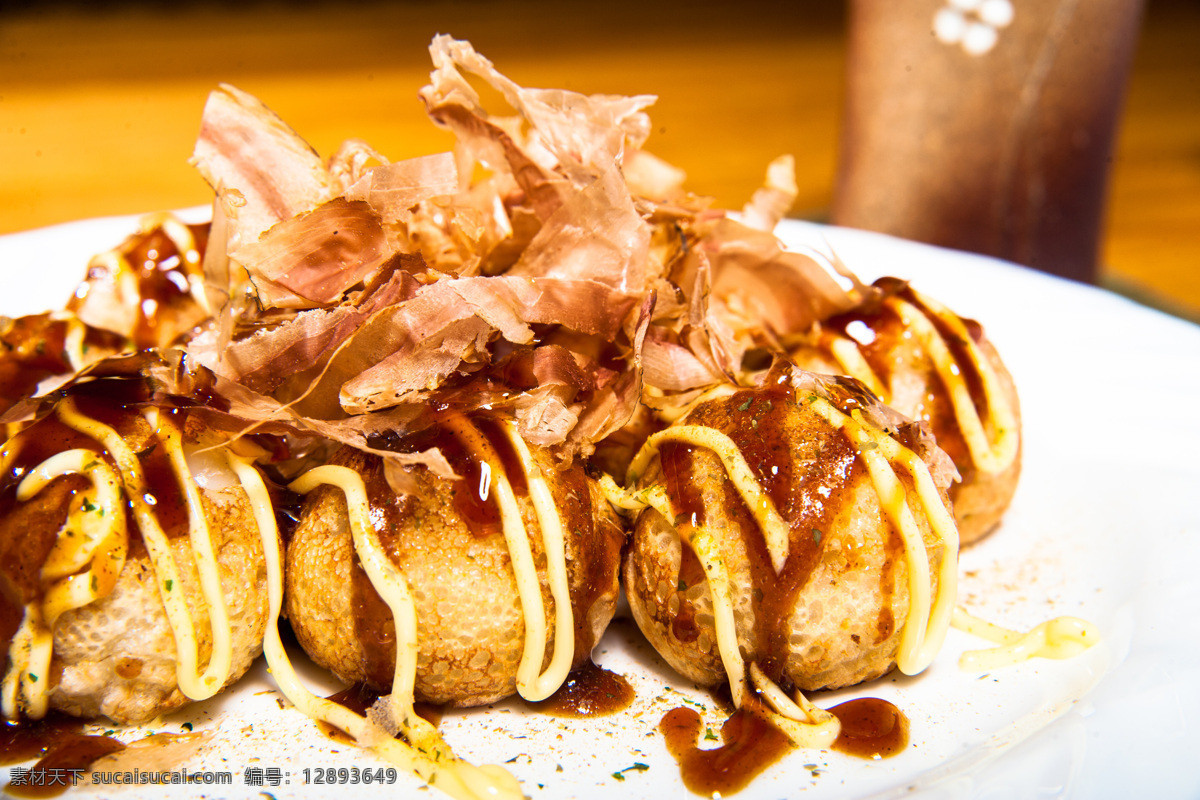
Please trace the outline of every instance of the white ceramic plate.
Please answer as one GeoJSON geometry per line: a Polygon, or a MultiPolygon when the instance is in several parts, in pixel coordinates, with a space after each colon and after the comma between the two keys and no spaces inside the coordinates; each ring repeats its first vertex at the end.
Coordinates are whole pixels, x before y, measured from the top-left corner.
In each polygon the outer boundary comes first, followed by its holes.
{"type": "MultiPolygon", "coordinates": [[[[1025,468],[1020,489],[1000,531],[962,555],[961,601],[975,614],[1014,628],[1027,628],[1055,615],[1072,614],[1097,623],[1104,643],[1073,661],[1038,661],[980,676],[957,669],[958,654],[983,644],[955,631],[929,671],[915,678],[888,678],[858,689],[815,696],[825,706],[858,695],[885,697],[902,708],[911,721],[911,743],[905,754],[873,763],[823,751],[796,752],[768,770],[738,796],[744,800],[913,796],[934,798],[1123,797],[1190,798],[1200,796],[1200,771],[1193,767],[1200,720],[1200,520],[1200,328],[1108,294],[999,262],[861,232],[788,222],[779,231],[791,245],[832,249],[863,278],[898,275],[963,314],[982,320],[1018,382],[1025,422],[1025,468]]],[[[513,700],[487,709],[447,713],[441,729],[460,755],[476,763],[507,763],[531,797],[689,797],[655,727],[666,710],[686,702],[706,704],[708,725],[721,723],[709,697],[680,680],[654,656],[628,620],[617,621],[596,650],[597,663],[627,676],[638,693],[632,709],[597,720],[562,720],[528,713],[513,700]]],[[[232,692],[165,718],[156,730],[179,732],[184,722],[212,734],[211,743],[181,768],[230,772],[232,786],[178,789],[185,796],[258,797],[263,791],[279,796],[320,797],[344,793],[346,786],[305,784],[319,768],[380,766],[370,754],[330,741],[274,692],[262,660],[232,692]],[[246,768],[279,769],[279,785],[246,785],[246,768]]],[[[135,219],[112,217],[0,238],[0,313],[15,315],[62,305],[92,253],[113,246],[135,228],[135,219]]],[[[419,783],[402,776],[398,787],[354,786],[358,796],[412,796],[419,783]]],[[[301,660],[302,674],[316,691],[338,689],[331,679],[301,660]]],[[[119,790],[120,796],[158,796],[158,787],[119,790]]],[[[121,733],[138,739],[147,729],[121,733]]]]}

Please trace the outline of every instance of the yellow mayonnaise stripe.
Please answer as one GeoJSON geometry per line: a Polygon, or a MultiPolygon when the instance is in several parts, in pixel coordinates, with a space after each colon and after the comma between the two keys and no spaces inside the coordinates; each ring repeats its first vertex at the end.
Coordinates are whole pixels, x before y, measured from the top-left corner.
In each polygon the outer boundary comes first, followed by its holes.
{"type": "Polygon", "coordinates": [[[44,561],[40,575],[42,586],[41,608],[43,625],[50,631],[63,613],[82,607],[108,594],[114,586],[124,564],[127,549],[125,512],[117,475],[99,455],[87,449],[73,449],[53,455],[29,472],[17,487],[16,498],[21,502],[26,502],[57,477],[68,474],[81,474],[92,484],[71,500],[66,521],[57,533],[54,545],[44,561]]]}
{"type": "Polygon", "coordinates": [[[848,375],[862,382],[867,388],[884,402],[887,403],[889,394],[883,383],[863,356],[858,343],[854,340],[832,332],[826,332],[828,352],[848,375]]]}
{"type": "MultiPolygon", "coordinates": [[[[147,487],[137,457],[115,430],[78,412],[72,399],[68,398],[57,404],[56,413],[64,424],[100,442],[111,455],[120,472],[127,499],[131,506],[154,570],[159,591],[176,646],[176,679],[182,693],[193,700],[206,699],[218,691],[227,676],[219,676],[219,680],[203,681],[198,672],[198,646],[193,621],[184,596],[178,569],[170,549],[169,542],[146,499],[147,487]]],[[[213,628],[214,644],[219,635],[231,635],[230,631],[219,631],[213,628]]]]}
{"type": "MultiPolygon", "coordinates": [[[[925,641],[931,606],[931,580],[929,568],[929,555],[909,505],[904,487],[888,461],[874,450],[862,450],[860,455],[871,477],[882,506],[890,524],[900,535],[904,545],[908,579],[909,608],[896,657],[897,666],[903,674],[914,675],[929,665],[921,659],[921,651],[925,641]]],[[[857,445],[867,444],[869,440],[848,424],[857,445]]]]}
{"type": "Polygon", "coordinates": [[[37,619],[34,624],[30,640],[28,665],[22,676],[22,692],[27,715],[36,720],[44,717],[48,709],[49,679],[53,650],[53,636],[44,619],[37,619]]]}
{"type": "Polygon", "coordinates": [[[65,320],[66,332],[64,339],[63,351],[72,370],[77,371],[81,370],[87,363],[85,351],[86,325],[73,314],[65,320]]]}
{"type": "Polygon", "coordinates": [[[345,496],[350,529],[356,553],[372,585],[391,610],[396,630],[396,657],[391,704],[395,723],[405,732],[428,725],[413,709],[415,680],[418,649],[416,608],[406,579],[382,548],[370,519],[370,505],[361,476],[353,470],[342,466],[326,465],[308,471],[289,486],[292,491],[305,494],[320,485],[327,484],[339,488],[345,496]]]}
{"type": "Polygon", "coordinates": [[[547,642],[547,632],[544,606],[537,571],[523,519],[513,491],[504,469],[493,449],[480,432],[463,417],[454,416],[444,423],[459,439],[470,453],[491,472],[491,488],[500,511],[502,529],[509,552],[523,614],[525,630],[524,648],[517,672],[517,689],[523,698],[533,701],[545,699],[559,686],[547,691],[538,682],[547,642]]]}
{"type": "Polygon", "coordinates": [[[567,678],[574,655],[574,621],[567,575],[565,541],[562,519],[547,481],[532,456],[528,447],[512,422],[502,426],[521,463],[541,531],[547,562],[546,568],[552,597],[555,603],[555,638],[552,659],[546,670],[537,677],[533,687],[531,700],[543,699],[554,693],[567,678]]]}
{"type": "Polygon", "coordinates": [[[232,632],[211,537],[198,487],[192,477],[182,445],[180,433],[163,415],[155,413],[152,423],[167,454],[187,503],[189,526],[189,540],[193,551],[202,594],[209,608],[210,623],[213,635],[212,652],[202,680],[206,686],[219,689],[228,677],[232,663],[232,632]]]}
{"type": "Polygon", "coordinates": [[[685,417],[700,404],[710,401],[730,396],[739,391],[739,387],[726,383],[722,383],[702,392],[690,401],[679,407],[666,407],[657,411],[659,417],[668,423],[673,423],[685,417]]]}
{"type": "Polygon", "coordinates": [[[746,670],[739,646],[729,578],[716,537],[704,526],[693,528],[688,541],[704,571],[713,605],[713,613],[718,649],[729,681],[731,694],[735,707],[742,707],[746,687],[746,670]]]}
{"type": "Polygon", "coordinates": [[[700,425],[674,425],[650,436],[631,463],[638,465],[637,472],[644,472],[645,466],[663,441],[673,441],[708,449],[720,458],[731,480],[762,531],[773,567],[778,575],[786,562],[790,546],[790,526],[782,517],[750,468],[740,450],[730,437],[711,427],[700,425]]]}
{"type": "Polygon", "coordinates": [[[756,663],[750,663],[749,677],[763,699],[777,715],[771,717],[771,722],[780,728],[798,747],[824,749],[831,748],[841,731],[841,722],[836,716],[812,703],[800,691],[796,691],[794,699],[790,697],[766,675],[756,663]]]}
{"type": "Polygon", "coordinates": [[[185,259],[188,252],[196,249],[195,239],[189,227],[174,215],[168,212],[160,212],[146,215],[140,222],[140,227],[143,233],[150,233],[156,228],[160,228],[172,242],[179,252],[181,261],[185,259]]]}
{"type": "Polygon", "coordinates": [[[110,592],[124,563],[126,547],[124,506],[117,487],[117,476],[97,454],[84,449],[74,449],[51,456],[29,472],[17,487],[16,497],[19,502],[26,502],[57,477],[67,474],[83,474],[92,484],[73,498],[67,517],[41,570],[40,581],[43,585],[40,602],[27,605],[20,626],[10,646],[10,666],[0,690],[0,704],[7,719],[16,720],[23,709],[27,717],[38,719],[45,715],[48,704],[48,675],[53,649],[52,627],[62,613],[85,605],[110,592]],[[90,563],[92,568],[80,574],[74,574],[90,563]]]}
{"type": "Polygon", "coordinates": [[[49,671],[52,653],[53,638],[43,621],[38,603],[30,603],[25,606],[22,622],[13,636],[9,646],[9,666],[0,689],[0,702],[5,718],[14,722],[18,720],[22,712],[31,719],[40,719],[45,716],[48,705],[49,671]]]}
{"type": "MultiPolygon", "coordinates": [[[[244,461],[230,454],[230,462],[251,499],[264,548],[268,575],[269,620],[263,649],[273,676],[283,695],[308,717],[324,721],[350,734],[360,746],[369,747],[390,763],[414,773],[447,794],[461,800],[520,800],[524,797],[519,784],[505,769],[492,765],[477,767],[456,759],[433,728],[432,736],[418,732],[426,747],[424,753],[392,737],[376,723],[336,703],[313,695],[301,683],[279,638],[278,619],[282,604],[283,578],[279,555],[278,533],[266,490],[256,470],[244,461]]],[[[292,491],[305,492],[325,483],[336,486],[344,492],[351,515],[351,531],[359,557],[381,597],[392,607],[397,627],[397,684],[406,679],[399,674],[409,666],[402,667],[402,617],[412,617],[411,644],[415,680],[416,625],[415,608],[402,575],[393,567],[390,571],[373,569],[379,557],[390,562],[373,536],[368,516],[363,512],[368,503],[360,475],[343,467],[326,466],[311,470],[291,485],[292,491]],[[412,612],[397,615],[391,599],[401,606],[406,602],[412,612]],[[389,591],[389,585],[404,584],[401,591],[389,591]],[[360,541],[367,545],[359,550],[360,541]]],[[[411,712],[412,682],[407,687],[408,707],[411,712]]],[[[404,694],[404,687],[394,685],[392,695],[404,694]]]]}
{"type": "MultiPolygon", "coordinates": [[[[943,553],[938,572],[938,592],[933,601],[925,636],[918,660],[926,664],[931,663],[940,650],[950,626],[957,595],[959,540],[957,525],[951,512],[944,503],[925,462],[911,450],[876,428],[864,424],[861,430],[871,432],[871,440],[876,444],[878,451],[892,463],[902,465],[912,480],[917,497],[933,532],[942,541],[943,553]]],[[[861,424],[860,412],[855,411],[854,417],[861,424]]]]}
{"type": "MultiPolygon", "coordinates": [[[[691,530],[688,541],[703,569],[713,606],[714,624],[718,649],[727,678],[735,707],[742,708],[748,688],[746,664],[741,654],[729,578],[717,539],[707,527],[701,526],[691,530]]],[[[810,703],[797,691],[798,703],[791,700],[752,662],[748,674],[774,713],[768,715],[771,721],[798,746],[821,748],[831,746],[840,731],[840,723],[836,717],[810,703]]],[[[671,524],[675,514],[668,500],[651,506],[671,524]]]]}
{"type": "Polygon", "coordinates": [[[599,480],[599,486],[607,501],[616,508],[622,511],[639,512],[648,505],[646,501],[639,499],[639,495],[619,487],[609,474],[602,474],[599,480]]]}
{"type": "Polygon", "coordinates": [[[663,486],[656,483],[647,485],[641,488],[629,490],[624,489],[617,485],[610,475],[603,474],[598,482],[599,486],[607,501],[615,508],[621,511],[634,512],[640,512],[648,506],[660,511],[664,518],[671,519],[668,515],[670,504],[663,486]]]}
{"type": "Polygon", "coordinates": [[[1065,616],[1048,620],[1023,633],[1005,628],[975,617],[960,607],[955,607],[953,615],[953,626],[969,634],[997,643],[999,647],[967,651],[959,659],[959,668],[975,671],[986,671],[1023,662],[1035,657],[1058,659],[1072,658],[1099,642],[1099,633],[1091,623],[1075,617],[1065,616]]]}
{"type": "Polygon", "coordinates": [[[729,577],[717,539],[705,526],[693,530],[688,540],[704,571],[712,602],[718,649],[725,669],[735,707],[742,708],[745,701],[749,677],[763,695],[773,713],[767,713],[770,722],[775,725],[799,747],[830,747],[840,731],[840,722],[827,712],[811,704],[799,693],[803,707],[792,701],[752,662],[748,673],[739,645],[729,577]]]}
{"type": "Polygon", "coordinates": [[[863,459],[887,517],[904,542],[909,579],[909,606],[896,663],[904,674],[918,674],[930,664],[944,641],[957,592],[957,564],[958,542],[957,528],[942,502],[924,462],[911,451],[874,426],[864,422],[859,413],[847,416],[825,399],[814,395],[808,406],[832,425],[847,432],[863,459]],[[913,479],[915,492],[932,530],[942,540],[943,550],[937,596],[932,602],[928,555],[920,532],[910,511],[907,493],[895,474],[892,464],[900,462],[913,479]]]}
{"type": "MultiPolygon", "coordinates": [[[[137,274],[119,249],[115,249],[94,255],[88,262],[89,274],[96,270],[102,270],[113,276],[115,284],[114,295],[123,302],[136,302],[140,297],[140,290],[137,274]]],[[[116,332],[126,336],[132,336],[133,332],[132,327],[125,330],[117,330],[116,332]]]]}
{"type": "Polygon", "coordinates": [[[14,634],[9,645],[8,666],[0,685],[0,711],[6,721],[15,722],[20,718],[20,695],[21,677],[28,665],[27,641],[30,634],[29,627],[32,623],[29,617],[29,606],[23,612],[22,620],[14,634]]]}
{"type": "Polygon", "coordinates": [[[900,316],[906,328],[914,332],[929,354],[936,372],[946,388],[955,412],[959,427],[975,465],[982,472],[993,474],[1003,471],[1012,463],[1017,451],[1017,433],[1014,413],[1004,395],[997,376],[956,315],[924,297],[914,294],[920,302],[952,329],[967,349],[974,366],[981,378],[987,399],[987,415],[991,419],[996,441],[990,442],[959,366],[937,328],[919,308],[899,298],[890,298],[890,302],[900,316]]]}
{"type": "Polygon", "coordinates": [[[73,498],[64,525],[57,533],[54,545],[43,563],[41,577],[44,583],[77,573],[91,560],[104,541],[110,537],[119,523],[124,523],[124,512],[118,477],[102,458],[90,450],[74,449],[55,454],[28,472],[17,487],[16,500],[26,502],[57,478],[69,474],[78,474],[87,478],[92,484],[73,498]]]}

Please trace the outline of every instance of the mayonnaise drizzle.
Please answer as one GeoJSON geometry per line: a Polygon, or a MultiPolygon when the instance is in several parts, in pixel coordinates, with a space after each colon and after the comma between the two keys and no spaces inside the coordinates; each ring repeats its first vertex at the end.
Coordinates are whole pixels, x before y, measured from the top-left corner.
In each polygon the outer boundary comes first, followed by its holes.
{"type": "Polygon", "coordinates": [[[937,373],[947,390],[962,434],[975,465],[982,472],[994,474],[1005,470],[1015,460],[1018,444],[1018,432],[1014,413],[1003,392],[997,375],[957,316],[944,307],[914,291],[913,296],[950,329],[966,348],[972,363],[981,378],[987,402],[986,412],[995,436],[995,442],[989,442],[987,433],[961,371],[942,336],[929,318],[917,307],[899,298],[889,300],[908,329],[912,330],[929,353],[937,373]]]}
{"type": "MultiPolygon", "coordinates": [[[[574,621],[568,583],[563,523],[548,483],[514,424],[504,424],[504,432],[520,460],[543,539],[543,545],[547,560],[547,575],[555,608],[555,640],[551,662],[547,669],[522,691],[519,670],[518,689],[526,699],[534,701],[544,699],[554,693],[567,678],[574,655],[574,621]]],[[[540,586],[527,584],[519,587],[519,591],[536,591],[540,595],[540,586]]],[[[532,671],[535,675],[540,664],[533,664],[532,671]]],[[[544,641],[540,649],[544,653],[544,641]]]]}
{"type": "Polygon", "coordinates": [[[91,480],[92,486],[72,499],[66,520],[40,570],[43,587],[41,602],[44,624],[51,630],[62,613],[86,605],[111,591],[124,564],[127,545],[125,538],[126,517],[119,486],[119,478],[109,465],[94,452],[84,449],[74,449],[51,456],[28,473],[17,487],[16,499],[25,503],[57,477],[68,474],[80,474],[91,480]]]}
{"type": "Polygon", "coordinates": [[[788,556],[790,527],[779,513],[770,497],[763,489],[736,444],[725,434],[709,426],[677,424],[650,435],[629,466],[630,475],[642,474],[664,440],[674,441],[711,450],[720,458],[730,478],[763,532],[773,567],[777,574],[781,572],[788,556]]]}
{"type": "Polygon", "coordinates": [[[867,468],[887,517],[904,542],[909,581],[909,607],[897,657],[897,666],[904,674],[915,675],[927,668],[941,648],[948,630],[957,594],[958,534],[953,518],[943,503],[925,462],[909,449],[876,427],[865,422],[858,410],[848,416],[823,398],[813,395],[809,407],[833,426],[843,430],[850,436],[867,468]],[[920,531],[912,514],[908,494],[893,469],[898,462],[913,480],[916,496],[934,533],[942,541],[943,551],[939,572],[937,597],[931,600],[929,557],[920,531]]]}
{"type": "Polygon", "coordinates": [[[176,645],[176,679],[181,692],[194,701],[210,698],[225,684],[232,666],[232,633],[211,538],[199,491],[190,477],[178,429],[154,408],[144,413],[173,468],[188,509],[189,536],[204,601],[208,606],[213,648],[204,674],[198,672],[198,646],[194,625],[168,539],[154,515],[139,460],[117,431],[79,412],[72,398],[65,398],[54,410],[63,424],[102,444],[117,464],[115,472],[100,454],[84,449],[64,451],[48,458],[28,473],[16,489],[17,501],[26,502],[59,476],[75,473],[89,478],[91,485],[72,500],[65,522],[41,570],[42,592],[38,602],[27,605],[22,621],[10,647],[10,667],[0,688],[0,705],[6,718],[15,720],[22,711],[33,720],[45,715],[48,704],[48,672],[53,648],[52,627],[62,614],[109,595],[119,578],[127,555],[126,512],[120,489],[124,488],[152,563],[159,592],[176,645]]]}
{"type": "Polygon", "coordinates": [[[522,464],[541,529],[547,560],[547,571],[556,608],[555,647],[551,662],[545,673],[541,672],[548,637],[543,599],[527,531],[515,495],[499,457],[483,435],[466,418],[455,416],[445,420],[445,425],[463,444],[473,457],[489,467],[492,478],[491,488],[500,511],[502,529],[509,550],[525,625],[524,647],[517,673],[517,689],[523,698],[533,701],[543,700],[557,690],[567,676],[574,649],[574,625],[567,586],[562,524],[548,487],[519,434],[509,426],[505,426],[506,436],[513,445],[522,464]]]}
{"type": "Polygon", "coordinates": [[[1100,641],[1099,633],[1091,623],[1075,617],[1063,616],[1046,621],[1023,633],[1002,627],[973,616],[960,606],[954,609],[952,625],[956,628],[970,634],[997,643],[999,647],[965,651],[958,660],[961,669],[975,671],[987,671],[1024,662],[1035,657],[1057,659],[1073,658],[1100,641]]]}
{"type": "Polygon", "coordinates": [[[396,622],[396,669],[389,703],[393,719],[412,746],[393,738],[377,723],[327,699],[316,697],[299,682],[278,634],[278,617],[282,601],[282,570],[279,560],[278,534],[266,491],[255,469],[231,454],[230,461],[251,498],[267,558],[270,617],[264,649],[272,674],[284,695],[305,714],[347,731],[362,746],[371,748],[387,761],[412,772],[453,797],[469,800],[488,798],[523,799],[519,783],[501,766],[476,767],[456,758],[432,725],[412,711],[418,641],[415,605],[403,574],[394,566],[379,542],[369,518],[369,503],[361,476],[346,467],[327,465],[310,470],[291,484],[290,489],[305,494],[323,483],[337,487],[345,496],[354,548],[375,589],[390,608],[396,622]]]}
{"type": "MultiPolygon", "coordinates": [[[[848,416],[823,398],[813,395],[806,404],[832,426],[845,432],[859,450],[888,519],[904,541],[909,581],[909,607],[897,654],[897,666],[906,674],[917,674],[930,664],[944,641],[956,597],[958,536],[954,521],[944,505],[924,461],[880,429],[866,422],[858,411],[848,416]],[[897,463],[911,476],[916,498],[943,547],[936,598],[932,598],[930,559],[910,506],[909,493],[894,471],[897,463]]],[[[747,668],[740,650],[728,572],[716,536],[706,525],[689,526],[688,542],[704,570],[711,597],[718,648],[736,706],[741,709],[751,682],[773,713],[772,722],[801,747],[830,747],[841,727],[835,716],[811,703],[799,692],[791,699],[753,662],[747,668]]],[[[769,547],[773,534],[764,520],[784,533],[781,545],[783,559],[787,559],[787,524],[781,519],[731,438],[707,426],[677,424],[651,435],[630,464],[629,478],[643,474],[664,439],[709,449],[717,455],[760,525],[769,547]]],[[[601,481],[601,489],[617,507],[628,510],[651,507],[673,526],[676,514],[670,497],[656,484],[640,490],[624,491],[607,477],[601,481]]]]}
{"type": "Polygon", "coordinates": [[[16,721],[23,709],[28,718],[39,719],[45,716],[48,705],[48,678],[52,652],[53,638],[51,632],[43,623],[40,605],[36,603],[26,604],[22,621],[11,642],[9,652],[10,666],[0,690],[4,714],[7,719],[16,721]]]}
{"type": "MultiPolygon", "coordinates": [[[[81,607],[111,592],[123,567],[126,554],[124,506],[118,488],[118,478],[106,462],[89,450],[75,449],[53,455],[28,472],[15,491],[18,502],[26,502],[57,477],[68,474],[81,474],[92,483],[72,499],[64,525],[56,534],[55,543],[44,562],[39,575],[41,590],[39,598],[25,607],[22,620],[10,646],[10,664],[0,688],[0,710],[8,720],[17,720],[23,708],[28,718],[44,717],[48,706],[48,672],[51,662],[54,624],[64,612],[81,607]]],[[[15,445],[5,454],[4,468],[16,453],[15,445]]]]}
{"type": "MultiPolygon", "coordinates": [[[[974,467],[985,473],[996,474],[1009,467],[1017,456],[1019,433],[1014,411],[990,362],[979,349],[960,318],[950,310],[910,288],[913,296],[928,312],[899,297],[890,297],[883,301],[897,313],[906,331],[915,336],[929,356],[935,372],[945,388],[974,467]],[[971,365],[980,377],[986,401],[986,415],[995,439],[989,442],[987,428],[979,413],[958,363],[941,333],[929,318],[930,313],[951,330],[966,349],[971,365]]],[[[891,402],[890,392],[862,355],[860,343],[845,335],[832,331],[825,331],[821,343],[847,375],[858,379],[886,404],[891,402]]]]}
{"type": "Polygon", "coordinates": [[[85,354],[85,342],[87,330],[83,322],[76,316],[72,314],[64,320],[66,328],[63,351],[72,370],[78,371],[88,364],[85,354]]]}
{"type": "Polygon", "coordinates": [[[830,354],[845,372],[845,374],[857,379],[886,403],[888,398],[888,392],[881,380],[863,356],[858,342],[850,338],[831,331],[825,331],[825,344],[830,354]]]}
{"type": "Polygon", "coordinates": [[[64,424],[101,443],[117,464],[126,496],[131,506],[154,570],[159,591],[176,645],[176,677],[181,693],[193,700],[207,699],[219,691],[228,677],[231,666],[232,635],[220,582],[219,570],[212,550],[211,539],[198,494],[190,479],[179,441],[179,434],[172,422],[160,415],[154,420],[156,436],[166,449],[188,505],[189,537],[201,583],[202,596],[208,605],[212,639],[212,654],[203,673],[199,672],[198,643],[191,614],[187,606],[179,571],[166,536],[155,516],[148,498],[148,487],[138,458],[116,430],[80,413],[71,398],[66,398],[56,406],[56,413],[64,424]]]}
{"type": "Polygon", "coordinates": [[[167,454],[188,506],[189,538],[195,559],[202,594],[209,608],[210,622],[214,635],[209,664],[202,679],[205,685],[202,697],[188,696],[194,699],[204,699],[219,690],[228,676],[232,662],[232,633],[217,563],[199,489],[192,476],[182,444],[182,437],[177,428],[155,409],[150,409],[145,415],[155,431],[167,454]]]}

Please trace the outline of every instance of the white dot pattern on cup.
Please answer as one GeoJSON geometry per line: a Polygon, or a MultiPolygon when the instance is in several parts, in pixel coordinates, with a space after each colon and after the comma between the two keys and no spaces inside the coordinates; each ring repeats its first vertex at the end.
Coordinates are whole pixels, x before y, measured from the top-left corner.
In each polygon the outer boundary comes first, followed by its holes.
{"type": "Polygon", "coordinates": [[[979,56],[991,51],[998,41],[999,29],[1006,27],[1013,21],[1014,10],[1011,0],[947,0],[946,5],[935,13],[933,21],[933,35],[941,42],[948,45],[959,45],[968,55],[979,56]]]}

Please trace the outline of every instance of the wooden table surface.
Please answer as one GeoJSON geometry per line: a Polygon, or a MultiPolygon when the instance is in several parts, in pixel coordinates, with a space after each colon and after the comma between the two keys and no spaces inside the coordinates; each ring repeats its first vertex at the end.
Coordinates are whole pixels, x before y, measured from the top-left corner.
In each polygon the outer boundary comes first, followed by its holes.
{"type": "MultiPolygon", "coordinates": [[[[206,94],[219,82],[231,82],[265,101],[325,155],[348,137],[364,138],[392,160],[445,150],[451,139],[429,122],[416,95],[431,69],[425,47],[437,31],[469,39],[507,75],[524,85],[568,88],[587,93],[657,93],[649,150],[688,171],[690,187],[728,207],[739,208],[761,183],[767,162],[781,153],[795,154],[800,193],[792,215],[821,221],[828,215],[836,167],[845,53],[845,8],[839,2],[793,2],[788,11],[766,2],[570,3],[478,0],[285,4],[218,2],[105,3],[96,11],[71,2],[0,6],[0,234],[87,217],[191,206],[209,202],[209,189],[188,163],[206,94]]],[[[1116,151],[1103,253],[1102,284],[1193,319],[1200,317],[1200,4],[1183,0],[1149,0],[1116,151]]]]}

